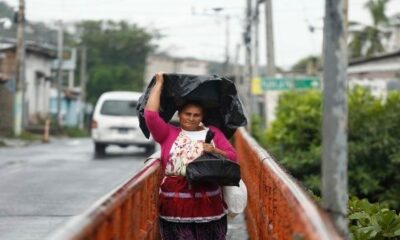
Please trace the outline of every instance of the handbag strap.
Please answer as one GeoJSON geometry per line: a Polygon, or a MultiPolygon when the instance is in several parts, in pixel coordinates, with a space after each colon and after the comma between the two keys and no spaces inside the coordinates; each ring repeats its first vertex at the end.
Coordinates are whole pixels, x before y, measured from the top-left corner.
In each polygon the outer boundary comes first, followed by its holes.
{"type": "Polygon", "coordinates": [[[207,144],[211,143],[212,139],[214,138],[215,134],[211,129],[209,129],[206,134],[205,141],[205,143],[209,143],[207,144]]]}

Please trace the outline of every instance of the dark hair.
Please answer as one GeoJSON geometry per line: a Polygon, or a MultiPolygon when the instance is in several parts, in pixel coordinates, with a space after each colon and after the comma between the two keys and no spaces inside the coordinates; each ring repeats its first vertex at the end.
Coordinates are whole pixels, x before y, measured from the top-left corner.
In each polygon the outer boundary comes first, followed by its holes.
{"type": "Polygon", "coordinates": [[[185,101],[181,106],[178,106],[178,113],[179,113],[185,108],[189,105],[193,105],[200,108],[201,109],[203,114],[204,114],[204,107],[202,103],[198,101],[190,100],[185,101]]]}

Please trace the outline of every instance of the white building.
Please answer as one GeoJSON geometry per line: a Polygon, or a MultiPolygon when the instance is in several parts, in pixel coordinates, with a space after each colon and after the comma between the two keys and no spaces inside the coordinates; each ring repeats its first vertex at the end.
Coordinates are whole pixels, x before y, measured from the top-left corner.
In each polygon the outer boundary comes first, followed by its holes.
{"type": "Polygon", "coordinates": [[[348,73],[349,87],[352,88],[355,86],[362,86],[370,89],[372,94],[377,97],[381,97],[385,99],[389,91],[394,90],[400,90],[400,50],[398,50],[390,53],[386,53],[381,55],[363,59],[355,60],[350,62],[348,68],[348,73]]]}
{"type": "Polygon", "coordinates": [[[173,57],[163,54],[155,54],[153,55],[149,55],[146,60],[146,64],[144,84],[146,87],[150,81],[155,74],[160,71],[167,73],[183,73],[188,74],[203,75],[208,74],[208,61],[199,60],[192,58],[181,58],[173,57]]]}
{"type": "MultiPolygon", "coordinates": [[[[62,84],[62,90],[60,94],[60,124],[72,127],[78,126],[81,119],[81,114],[84,114],[84,108],[85,104],[80,101],[80,97],[81,91],[80,86],[75,86],[75,74],[77,62],[77,48],[72,48],[64,47],[63,52],[63,59],[60,66],[59,59],[55,59],[52,64],[53,79],[57,79],[58,69],[60,67],[62,74],[61,78],[62,84]]],[[[50,96],[49,100],[50,104],[49,111],[52,116],[57,116],[58,107],[58,90],[56,84],[54,84],[50,96]]]]}
{"type": "MultiPolygon", "coordinates": [[[[26,43],[25,66],[25,83],[23,83],[24,105],[24,125],[30,124],[36,124],[41,118],[46,117],[49,111],[49,102],[51,79],[51,71],[52,61],[56,58],[56,54],[52,49],[32,43],[26,43]]],[[[15,43],[1,43],[0,46],[1,59],[0,64],[0,72],[10,77],[9,83],[9,93],[2,95],[0,100],[2,101],[13,102],[12,97],[15,90],[16,56],[16,50],[15,43]]],[[[12,109],[3,109],[4,112],[12,112],[12,109]]]]}

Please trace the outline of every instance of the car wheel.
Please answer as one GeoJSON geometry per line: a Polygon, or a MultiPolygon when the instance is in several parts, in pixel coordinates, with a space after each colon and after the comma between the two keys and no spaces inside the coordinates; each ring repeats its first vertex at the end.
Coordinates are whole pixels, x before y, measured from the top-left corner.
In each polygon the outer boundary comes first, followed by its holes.
{"type": "Polygon", "coordinates": [[[154,153],[155,149],[155,145],[150,145],[145,147],[146,149],[146,154],[150,154],[154,153]]]}
{"type": "Polygon", "coordinates": [[[99,143],[95,143],[95,151],[96,155],[104,155],[105,153],[105,149],[107,145],[105,144],[99,143]]]}

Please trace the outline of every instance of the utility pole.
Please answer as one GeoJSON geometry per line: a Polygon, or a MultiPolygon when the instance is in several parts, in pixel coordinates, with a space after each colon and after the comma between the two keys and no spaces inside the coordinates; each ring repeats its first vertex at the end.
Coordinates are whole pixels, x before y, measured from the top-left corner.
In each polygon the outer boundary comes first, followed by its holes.
{"type": "MultiPolygon", "coordinates": [[[[252,72],[253,78],[258,78],[260,77],[259,70],[259,22],[259,9],[260,3],[264,0],[256,0],[255,8],[254,13],[253,19],[254,23],[254,60],[252,68],[252,72]]],[[[261,115],[263,111],[258,108],[258,105],[260,100],[260,96],[253,93],[253,114],[257,114],[263,118],[261,115]]]]}
{"type": "Polygon", "coordinates": [[[24,104],[23,93],[25,86],[25,38],[24,34],[25,22],[25,0],[19,0],[19,6],[17,22],[17,34],[16,57],[16,89],[14,97],[14,121],[13,132],[15,136],[20,136],[22,131],[23,107],[24,104]]]}
{"type": "Polygon", "coordinates": [[[323,206],[330,215],[335,225],[345,238],[348,238],[347,207],[348,194],[347,169],[348,162],[347,141],[347,118],[348,114],[347,97],[347,46],[346,42],[347,32],[347,0],[326,0],[325,5],[324,44],[323,51],[324,57],[323,90],[324,96],[323,100],[322,147],[322,200],[323,206]]]}
{"type": "Polygon", "coordinates": [[[243,67],[241,65],[239,61],[241,49],[241,45],[242,44],[238,43],[236,45],[234,61],[234,69],[235,83],[237,87],[240,99],[242,100],[244,104],[247,104],[247,98],[248,92],[247,85],[245,84],[243,67]]]}
{"type": "Polygon", "coordinates": [[[226,24],[226,29],[225,36],[226,34],[225,41],[225,56],[224,69],[224,73],[226,76],[230,75],[230,70],[229,66],[230,62],[229,55],[229,47],[230,41],[229,43],[230,35],[230,31],[229,27],[230,23],[230,19],[229,15],[227,15],[225,16],[226,24]]]}
{"type": "Polygon", "coordinates": [[[258,77],[259,77],[259,6],[262,0],[257,0],[255,7],[254,16],[254,61],[253,72],[253,76],[258,77]]]}
{"type": "Polygon", "coordinates": [[[246,27],[244,35],[245,53],[245,72],[244,77],[245,77],[244,81],[248,83],[246,106],[250,107],[249,108],[248,117],[250,123],[251,121],[251,117],[253,113],[253,105],[252,86],[251,88],[253,74],[252,73],[252,43],[251,39],[252,29],[252,0],[247,0],[246,15],[246,27]]]}
{"type": "Polygon", "coordinates": [[[266,26],[266,32],[267,60],[267,75],[270,77],[274,77],[275,73],[275,64],[274,43],[273,26],[272,5],[272,0],[265,0],[265,6],[266,26]]]}
{"type": "MultiPolygon", "coordinates": [[[[265,0],[265,11],[266,29],[266,33],[267,67],[267,76],[271,78],[275,77],[275,64],[274,41],[273,21],[272,10],[272,0],[265,0]]],[[[272,121],[272,115],[274,115],[275,109],[277,103],[278,93],[271,91],[265,91],[264,95],[265,113],[266,114],[265,118],[268,126],[270,121],[272,121]]]]}
{"type": "MultiPolygon", "coordinates": [[[[235,52],[234,67],[234,73],[235,79],[237,86],[241,86],[242,84],[242,74],[241,74],[239,61],[240,49],[241,47],[239,43],[236,46],[235,52]]],[[[242,92],[241,93],[242,95],[242,92]]]]}
{"type": "Polygon", "coordinates": [[[62,21],[59,22],[58,37],[58,41],[57,54],[58,58],[57,77],[57,118],[58,126],[61,127],[62,125],[61,104],[61,95],[63,88],[63,73],[62,69],[63,61],[63,25],[62,21]]]}
{"type": "Polygon", "coordinates": [[[86,60],[87,52],[86,47],[84,44],[81,48],[80,75],[80,97],[81,109],[79,127],[80,129],[84,129],[85,110],[86,92],[86,60]]]}

